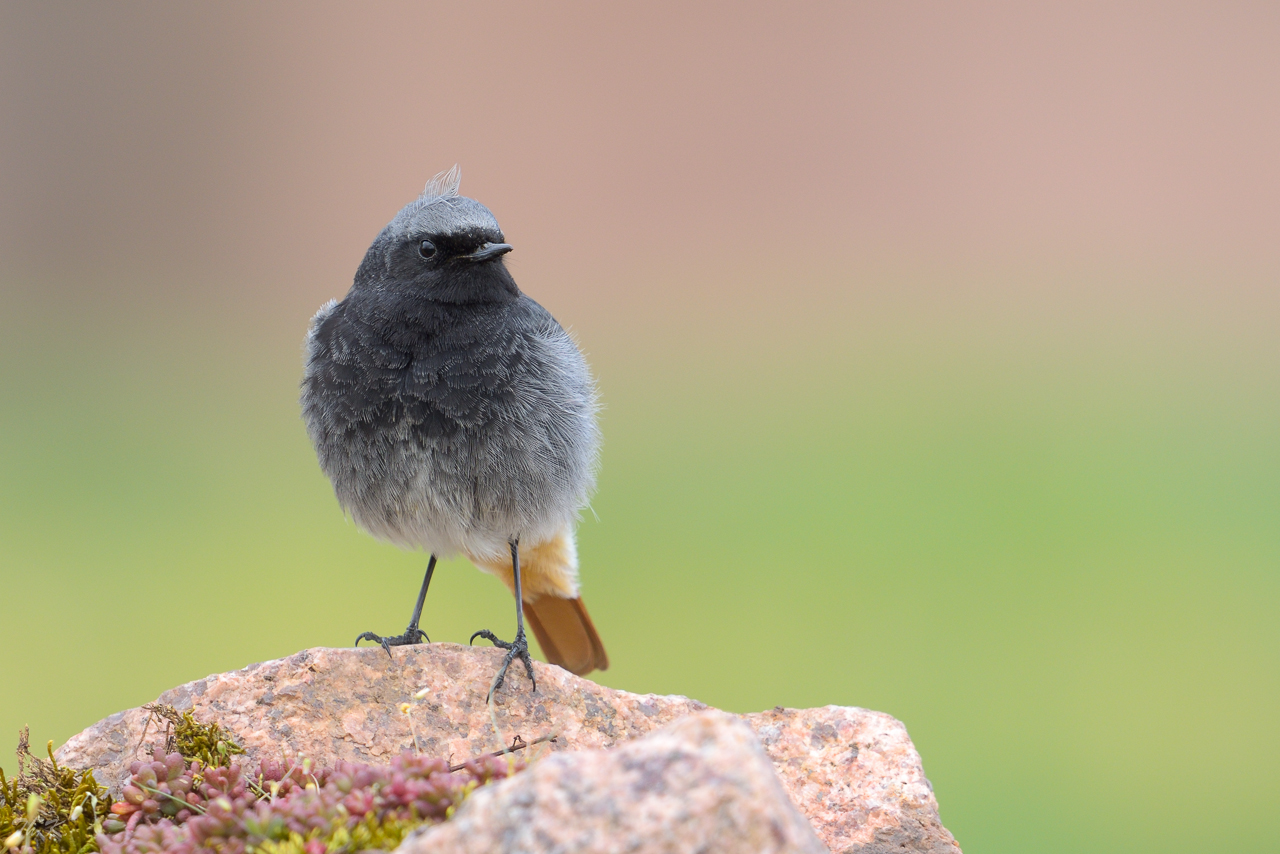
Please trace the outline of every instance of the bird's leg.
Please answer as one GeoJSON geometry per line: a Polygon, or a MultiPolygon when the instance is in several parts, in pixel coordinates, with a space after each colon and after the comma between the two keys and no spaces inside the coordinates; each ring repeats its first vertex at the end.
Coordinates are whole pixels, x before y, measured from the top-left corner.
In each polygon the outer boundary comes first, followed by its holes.
{"type": "Polygon", "coordinates": [[[489,630],[479,630],[470,637],[472,643],[477,636],[488,640],[495,646],[508,651],[490,689],[487,699],[491,700],[494,694],[504,683],[508,667],[517,657],[522,661],[535,693],[537,689],[528,645],[523,624],[523,607],[522,590],[518,551],[518,540],[514,539],[510,542],[516,602],[517,630],[514,640],[509,643],[501,640],[489,630]]]}
{"type": "Polygon", "coordinates": [[[426,633],[419,629],[419,623],[427,592],[436,563],[436,556],[432,553],[426,572],[408,628],[402,635],[384,637],[367,631],[358,636],[356,640],[356,646],[363,640],[369,640],[379,643],[390,657],[390,646],[419,644],[424,641],[430,642],[426,633]]]}

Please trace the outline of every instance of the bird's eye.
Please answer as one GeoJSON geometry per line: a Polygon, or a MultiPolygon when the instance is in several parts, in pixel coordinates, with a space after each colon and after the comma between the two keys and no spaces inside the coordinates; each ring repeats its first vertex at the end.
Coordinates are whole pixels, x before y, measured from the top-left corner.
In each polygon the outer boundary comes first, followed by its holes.
{"type": "Polygon", "coordinates": [[[423,240],[420,245],[418,250],[421,257],[425,259],[431,259],[437,254],[437,247],[429,240],[423,240]]]}

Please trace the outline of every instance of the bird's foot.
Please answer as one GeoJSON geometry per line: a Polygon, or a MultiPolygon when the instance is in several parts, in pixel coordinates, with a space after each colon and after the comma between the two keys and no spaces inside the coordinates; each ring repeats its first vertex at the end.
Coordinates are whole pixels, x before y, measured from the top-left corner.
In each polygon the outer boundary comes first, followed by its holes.
{"type": "Polygon", "coordinates": [[[490,641],[494,646],[507,650],[504,660],[490,688],[488,699],[491,700],[494,694],[504,683],[508,667],[517,657],[521,660],[532,685],[533,693],[537,691],[530,652],[523,628],[519,627],[513,642],[506,642],[500,639],[489,630],[480,630],[472,635],[469,644],[479,637],[490,641]]]}
{"type": "Polygon", "coordinates": [[[381,645],[391,658],[391,646],[397,646],[418,644],[424,642],[430,642],[425,632],[415,626],[409,626],[404,634],[393,636],[384,637],[368,631],[364,632],[357,637],[355,644],[357,647],[361,641],[366,640],[373,641],[381,645]]]}

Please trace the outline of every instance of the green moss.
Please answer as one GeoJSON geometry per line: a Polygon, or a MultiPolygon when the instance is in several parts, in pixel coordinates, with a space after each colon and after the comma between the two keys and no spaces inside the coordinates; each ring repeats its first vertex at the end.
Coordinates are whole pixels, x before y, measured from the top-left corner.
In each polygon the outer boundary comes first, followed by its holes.
{"type": "Polygon", "coordinates": [[[330,854],[367,851],[392,851],[415,829],[422,826],[423,821],[387,818],[379,821],[374,815],[369,815],[353,827],[338,825],[330,829],[314,831],[305,837],[297,833],[290,833],[282,839],[268,839],[254,846],[254,850],[263,854],[315,854],[318,850],[330,854]]]}
{"type": "Polygon", "coordinates": [[[178,753],[187,761],[199,760],[207,767],[224,767],[229,765],[232,756],[245,753],[243,749],[218,723],[203,724],[195,720],[191,712],[179,712],[171,705],[155,703],[143,707],[149,714],[143,737],[153,723],[159,723],[165,727],[165,750],[169,753],[178,753]]]}
{"type": "Polygon", "coordinates": [[[43,760],[29,753],[28,732],[25,728],[19,739],[17,775],[9,779],[0,767],[0,847],[24,854],[88,854],[99,850],[94,836],[102,831],[101,821],[109,814],[111,800],[105,788],[96,783],[92,771],[79,771],[59,766],[53,756],[52,741],[47,746],[49,760],[43,760]]]}

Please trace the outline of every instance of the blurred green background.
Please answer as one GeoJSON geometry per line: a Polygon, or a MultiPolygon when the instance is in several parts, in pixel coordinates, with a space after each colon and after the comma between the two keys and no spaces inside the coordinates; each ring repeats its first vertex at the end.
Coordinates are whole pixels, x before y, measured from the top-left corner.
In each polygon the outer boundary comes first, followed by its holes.
{"type": "MultiPolygon", "coordinates": [[[[184,681],[405,624],[426,558],[376,543],[344,520],[307,442],[296,403],[305,322],[323,300],[342,295],[370,238],[433,172],[461,162],[464,191],[491,206],[516,248],[510,263],[520,285],[576,332],[601,382],[606,443],[599,491],[579,532],[585,596],[614,663],[597,681],[633,691],[685,694],[734,711],[839,703],[884,710],[907,723],[950,828],[966,851],[1180,851],[1276,849],[1280,702],[1280,165],[1278,16],[1257,6],[1094,6],[1070,10],[810,6],[784,13],[742,6],[451,10],[442,6],[225,5],[204,10],[143,3],[107,8],[6,6],[0,14],[2,244],[0,275],[0,737],[30,723],[33,742],[55,741],[184,681]]],[[[512,618],[502,585],[458,562],[437,573],[423,623],[434,639],[456,641],[512,618]]]]}

